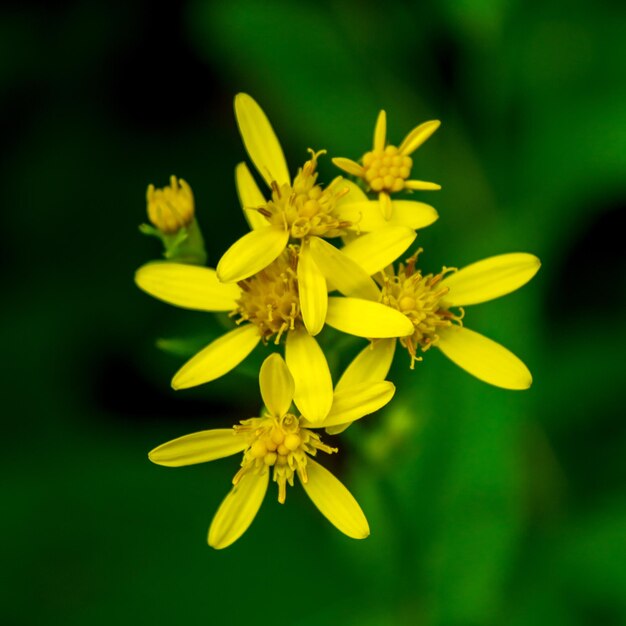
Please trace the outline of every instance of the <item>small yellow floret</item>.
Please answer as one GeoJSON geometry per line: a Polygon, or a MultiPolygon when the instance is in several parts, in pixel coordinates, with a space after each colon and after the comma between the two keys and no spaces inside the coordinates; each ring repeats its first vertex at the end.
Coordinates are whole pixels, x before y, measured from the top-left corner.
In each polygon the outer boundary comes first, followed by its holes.
{"type": "Polygon", "coordinates": [[[182,179],[177,180],[175,176],[171,176],[170,185],[158,190],[152,184],[148,186],[146,197],[147,201],[147,211],[150,222],[160,231],[165,234],[173,234],[192,223],[195,211],[193,194],[188,184],[182,179]]]}
{"type": "Polygon", "coordinates": [[[235,485],[246,472],[263,473],[272,468],[274,481],[278,486],[278,501],[284,503],[286,496],[286,484],[294,485],[294,473],[298,474],[303,482],[307,482],[307,460],[309,455],[316,456],[318,449],[330,454],[338,450],[322,443],[318,434],[300,426],[299,418],[289,413],[279,417],[271,416],[252,418],[244,421],[234,427],[236,435],[248,437],[250,442],[244,454],[240,469],[233,480],[235,485]]]}
{"type": "Polygon", "coordinates": [[[373,150],[365,154],[362,159],[364,172],[363,176],[366,182],[368,182],[371,190],[375,192],[395,192],[402,191],[405,186],[405,181],[409,176],[412,165],[412,161],[411,157],[401,154],[396,146],[388,145],[382,150],[373,150]]]}

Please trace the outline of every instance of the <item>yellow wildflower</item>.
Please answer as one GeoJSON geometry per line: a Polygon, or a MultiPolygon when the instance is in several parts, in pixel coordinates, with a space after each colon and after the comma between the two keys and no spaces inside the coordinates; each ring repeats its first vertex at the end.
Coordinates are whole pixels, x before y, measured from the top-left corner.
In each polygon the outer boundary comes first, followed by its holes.
{"type": "MultiPolygon", "coordinates": [[[[317,182],[317,157],[325,151],[311,152],[311,157],[300,170],[292,183],[281,146],[265,114],[256,102],[247,94],[238,94],[235,99],[235,113],[244,144],[253,163],[271,191],[271,197],[266,201],[244,163],[236,167],[236,181],[241,204],[252,230],[233,244],[222,257],[217,266],[218,277],[223,282],[237,282],[253,275],[269,265],[292,242],[300,246],[301,262],[300,268],[309,270],[298,277],[302,299],[302,311],[305,325],[311,334],[317,334],[323,325],[323,313],[326,309],[326,291],[323,280],[315,262],[308,259],[310,242],[363,231],[360,225],[361,216],[371,203],[357,186],[338,177],[323,189],[317,182]]],[[[411,236],[406,227],[379,234],[379,224],[373,224],[366,243],[374,250],[388,251],[389,238],[394,238],[395,249],[399,241],[408,248],[411,236]]],[[[387,252],[383,267],[396,259],[387,252]]],[[[360,274],[353,277],[353,283],[363,279],[360,274]]]]}
{"type": "Polygon", "coordinates": [[[318,452],[333,453],[338,449],[324,444],[315,429],[353,421],[377,410],[389,402],[396,390],[391,382],[366,383],[353,386],[335,394],[331,411],[321,423],[315,423],[303,415],[298,417],[290,411],[298,386],[283,359],[277,354],[272,354],[263,362],[259,377],[261,394],[267,411],[264,415],[244,420],[231,429],[215,429],[194,433],[163,444],[149,453],[150,460],[159,465],[177,467],[205,462],[243,452],[241,466],[233,479],[233,487],[220,506],[211,524],[208,535],[208,544],[217,549],[222,549],[232,544],[248,529],[259,509],[269,484],[270,474],[277,484],[279,503],[285,503],[288,484],[293,486],[296,474],[305,491],[323,515],[343,533],[353,538],[362,539],[369,535],[368,523],[358,503],[343,484],[313,458],[318,452]]]}
{"type": "MultiPolygon", "coordinates": [[[[300,289],[300,278],[307,275],[309,269],[299,267],[313,258],[299,255],[297,246],[291,246],[271,264],[256,274],[235,284],[220,283],[214,269],[175,263],[147,263],[136,272],[135,281],[140,288],[156,298],[179,307],[203,311],[228,311],[236,319],[237,327],[212,342],[181,367],[172,380],[172,386],[176,389],[193,387],[216,379],[230,371],[246,358],[259,343],[273,340],[277,345],[285,334],[285,357],[296,382],[295,402],[302,413],[312,420],[321,420],[327,415],[332,403],[332,383],[326,359],[316,340],[305,328],[302,313],[303,294],[300,289]]],[[[361,297],[345,298],[353,303],[342,325],[348,333],[364,337],[393,337],[408,335],[414,329],[404,315],[372,300],[378,297],[378,289],[373,281],[360,270],[366,282],[351,283],[349,275],[337,274],[342,288],[361,297]]],[[[328,309],[335,318],[343,316],[342,311],[334,312],[340,297],[330,298],[328,309]]],[[[320,275],[324,290],[328,288],[320,275]]],[[[348,258],[347,263],[357,265],[348,258]]]]}
{"type": "Polygon", "coordinates": [[[360,164],[348,158],[338,157],[332,159],[333,163],[342,170],[361,179],[369,190],[378,194],[382,215],[386,221],[407,225],[426,216],[435,209],[422,203],[403,201],[392,203],[390,194],[406,190],[437,190],[441,188],[439,184],[417,180],[409,180],[413,163],[410,155],[432,135],[441,124],[438,120],[424,122],[409,132],[398,147],[386,143],[386,113],[381,109],[375,126],[372,150],[364,154],[360,164]]]}
{"type": "MultiPolygon", "coordinates": [[[[487,258],[457,271],[445,267],[440,273],[424,275],[415,268],[417,254],[400,266],[397,272],[390,271],[384,275],[379,300],[386,305],[403,313],[413,326],[413,332],[409,335],[397,338],[410,354],[412,367],[419,358],[418,351],[424,352],[434,346],[441,350],[451,360],[474,376],[490,384],[507,389],[525,389],[531,386],[532,376],[524,363],[501,345],[462,325],[463,309],[456,313],[450,311],[450,307],[465,307],[494,299],[514,291],[530,281],[540,267],[539,258],[526,253],[511,253],[487,258]]],[[[376,358],[387,366],[379,371],[379,376],[385,377],[393,357],[393,349],[396,339],[382,339],[377,344],[377,357],[364,351],[360,361],[355,361],[355,375],[363,375],[372,368],[372,359],[376,358]]],[[[344,317],[350,314],[350,298],[344,302],[334,302],[327,318],[327,325],[342,330],[344,317]]]]}

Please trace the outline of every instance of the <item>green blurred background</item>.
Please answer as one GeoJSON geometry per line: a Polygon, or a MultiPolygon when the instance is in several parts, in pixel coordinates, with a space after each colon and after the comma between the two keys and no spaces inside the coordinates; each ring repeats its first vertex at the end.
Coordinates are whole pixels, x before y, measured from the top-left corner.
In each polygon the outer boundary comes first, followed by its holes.
{"type": "MultiPolygon", "coordinates": [[[[623,412],[626,283],[623,236],[618,221],[626,203],[625,4],[605,2],[509,2],[498,0],[362,3],[357,0],[180,2],[161,12],[150,2],[63,1],[13,2],[0,9],[1,211],[3,420],[2,625],[196,624],[523,625],[614,625],[626,623],[626,430],[623,412]],[[281,508],[272,489],[251,529],[236,545],[219,553],[205,546],[206,530],[238,464],[235,458],[174,471],[153,466],[146,451],[169,438],[254,415],[260,402],[256,382],[245,367],[199,389],[173,393],[168,380],[185,358],[156,349],[155,340],[215,334],[223,320],[170,307],[141,294],[131,282],[135,267],[160,255],[159,242],[139,235],[148,182],[162,187],[174,173],[192,184],[212,266],[246,227],[234,192],[233,167],[244,155],[232,113],[232,97],[246,90],[262,104],[277,130],[292,168],[304,160],[307,146],[357,158],[369,146],[377,110],[386,108],[393,142],[422,120],[440,118],[443,126],[414,156],[419,177],[443,184],[443,191],[418,197],[436,205],[442,219],[419,235],[423,267],[430,271],[513,250],[539,254],[544,264],[536,280],[514,295],[468,310],[471,327],[499,340],[525,360],[536,378],[530,392],[506,392],[475,381],[434,351],[411,373],[400,357],[392,370],[399,391],[390,408],[356,425],[338,440],[342,454],[325,462],[352,489],[369,518],[372,536],[361,543],[345,538],[324,520],[298,487],[281,508]]],[[[321,167],[325,181],[334,173],[327,159],[321,167]]]]}

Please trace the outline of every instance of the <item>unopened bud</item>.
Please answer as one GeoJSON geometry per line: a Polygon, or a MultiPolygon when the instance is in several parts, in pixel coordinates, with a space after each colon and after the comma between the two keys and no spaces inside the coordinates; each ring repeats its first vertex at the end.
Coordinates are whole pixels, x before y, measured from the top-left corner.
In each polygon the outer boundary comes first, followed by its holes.
{"type": "Polygon", "coordinates": [[[190,187],[184,180],[171,176],[170,185],[158,190],[152,184],[148,186],[146,197],[147,201],[147,211],[150,222],[160,231],[165,234],[175,234],[183,228],[188,226],[194,221],[194,198],[190,187]]]}

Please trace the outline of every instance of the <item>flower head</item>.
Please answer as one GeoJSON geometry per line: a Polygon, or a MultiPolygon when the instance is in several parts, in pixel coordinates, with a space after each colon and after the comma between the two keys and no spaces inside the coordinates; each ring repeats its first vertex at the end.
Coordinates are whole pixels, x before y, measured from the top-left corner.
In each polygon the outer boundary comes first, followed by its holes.
{"type": "Polygon", "coordinates": [[[365,153],[359,163],[347,158],[339,157],[332,159],[333,163],[342,170],[362,180],[368,190],[378,194],[383,214],[388,221],[391,217],[393,212],[390,195],[405,190],[437,190],[441,188],[439,184],[417,180],[410,179],[413,162],[410,155],[426,141],[437,129],[441,125],[438,120],[427,121],[412,129],[397,147],[391,144],[387,144],[386,131],[386,112],[381,109],[375,126],[372,150],[365,153]]]}
{"type": "Polygon", "coordinates": [[[263,363],[259,377],[261,393],[267,410],[264,415],[243,420],[231,429],[214,429],[185,436],[163,444],[150,452],[149,457],[156,464],[175,467],[205,462],[243,452],[240,468],[233,478],[233,488],[222,503],[215,516],[209,530],[208,543],[217,550],[229,546],[243,534],[252,522],[262,502],[271,476],[277,484],[279,503],[286,502],[287,485],[293,486],[296,475],[305,491],[324,516],[342,532],[353,538],[366,538],[369,534],[368,522],[357,502],[343,484],[313,458],[320,451],[330,454],[338,450],[324,443],[314,429],[330,427],[357,419],[377,410],[389,402],[394,393],[394,386],[388,382],[365,383],[353,386],[335,394],[331,411],[323,421],[316,423],[290,411],[296,390],[296,383],[283,359],[277,354],[272,354],[263,363]]]}
{"type": "MultiPolygon", "coordinates": [[[[424,352],[433,347],[439,348],[447,357],[474,376],[490,384],[507,389],[525,389],[531,386],[532,377],[526,366],[514,355],[501,345],[463,326],[464,310],[460,308],[494,299],[516,290],[531,280],[540,267],[540,259],[528,253],[511,253],[488,258],[470,265],[458,271],[449,267],[436,274],[424,274],[416,268],[417,253],[396,271],[390,270],[383,276],[379,300],[384,304],[402,313],[411,323],[413,330],[410,334],[397,338],[410,354],[412,369],[416,360],[422,360],[417,351],[424,352]],[[450,311],[458,306],[458,312],[450,311]]],[[[326,322],[341,330],[341,322],[329,316],[326,322]]],[[[381,339],[382,344],[396,341],[393,339],[381,339]]]]}

